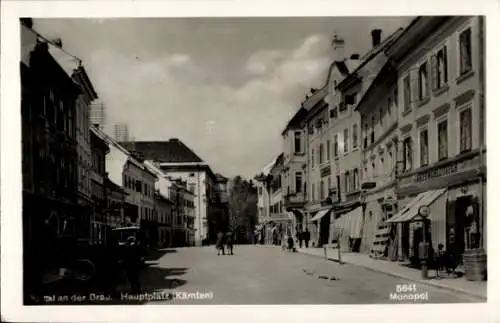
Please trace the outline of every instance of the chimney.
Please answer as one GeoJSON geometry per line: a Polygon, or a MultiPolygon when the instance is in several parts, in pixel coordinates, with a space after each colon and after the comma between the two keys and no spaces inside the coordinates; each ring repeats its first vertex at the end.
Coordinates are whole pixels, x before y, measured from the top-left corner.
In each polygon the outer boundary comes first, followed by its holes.
{"type": "Polygon", "coordinates": [[[25,25],[27,27],[31,29],[33,26],[33,22],[32,18],[20,18],[21,23],[25,25]]]}
{"type": "Polygon", "coordinates": [[[335,54],[334,61],[341,61],[339,62],[345,61],[345,54],[344,49],[345,41],[342,39],[338,37],[337,33],[335,33],[331,44],[335,54]]]}
{"type": "Polygon", "coordinates": [[[372,41],[373,47],[375,47],[379,45],[381,41],[381,36],[382,30],[380,29],[375,29],[371,31],[372,41]]]}

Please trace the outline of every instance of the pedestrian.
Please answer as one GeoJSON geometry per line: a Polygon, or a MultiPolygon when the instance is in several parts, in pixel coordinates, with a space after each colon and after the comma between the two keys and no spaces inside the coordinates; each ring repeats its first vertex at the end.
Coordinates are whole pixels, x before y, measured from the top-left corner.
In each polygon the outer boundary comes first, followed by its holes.
{"type": "Polygon", "coordinates": [[[132,293],[141,293],[140,276],[141,268],[143,264],[142,259],[139,248],[136,241],[135,237],[132,236],[127,239],[126,256],[125,264],[127,277],[129,281],[131,288],[132,293]]]}
{"type": "Polygon", "coordinates": [[[296,235],[296,237],[299,243],[299,248],[302,248],[304,235],[302,231],[300,230],[299,230],[296,235]]]}
{"type": "Polygon", "coordinates": [[[217,254],[220,255],[220,251],[222,251],[222,254],[225,255],[224,243],[225,237],[224,233],[223,232],[219,232],[217,235],[217,240],[216,244],[217,254]]]}
{"type": "Polygon", "coordinates": [[[232,232],[227,232],[226,237],[226,243],[228,251],[230,255],[233,255],[233,241],[232,232]]]}
{"type": "Polygon", "coordinates": [[[289,235],[287,241],[288,247],[288,251],[293,251],[294,247],[294,240],[292,236],[293,235],[289,235]]]}
{"type": "Polygon", "coordinates": [[[309,246],[310,237],[310,233],[309,231],[307,227],[304,233],[304,235],[305,247],[308,248],[309,246]]]}

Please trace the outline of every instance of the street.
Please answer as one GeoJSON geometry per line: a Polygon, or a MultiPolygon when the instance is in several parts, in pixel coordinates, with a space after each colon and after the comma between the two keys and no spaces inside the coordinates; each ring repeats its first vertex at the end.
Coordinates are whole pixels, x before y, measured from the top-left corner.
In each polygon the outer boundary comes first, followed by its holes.
{"type": "Polygon", "coordinates": [[[234,256],[218,256],[213,246],[205,247],[170,249],[142,274],[143,289],[148,292],[159,291],[212,293],[213,298],[200,300],[159,300],[146,302],[150,304],[319,304],[364,304],[429,302],[435,303],[478,302],[469,296],[429,286],[416,284],[416,294],[427,293],[428,300],[399,301],[390,299],[390,294],[396,292],[398,284],[412,284],[412,282],[402,280],[386,275],[373,272],[363,268],[350,265],[343,265],[312,256],[282,251],[279,247],[242,245],[236,246],[234,256]]]}

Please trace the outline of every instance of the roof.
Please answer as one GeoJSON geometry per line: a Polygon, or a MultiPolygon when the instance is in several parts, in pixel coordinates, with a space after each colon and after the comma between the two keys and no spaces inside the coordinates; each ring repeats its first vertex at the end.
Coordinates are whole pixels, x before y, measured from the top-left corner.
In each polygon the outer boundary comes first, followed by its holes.
{"type": "Polygon", "coordinates": [[[51,55],[66,73],[68,76],[72,77],[73,73],[77,70],[80,65],[80,61],[76,58],[68,54],[60,48],[49,42],[47,42],[48,46],[48,50],[51,55]]]}
{"type": "Polygon", "coordinates": [[[338,85],[339,89],[347,85],[354,79],[358,78],[357,72],[361,70],[363,67],[380,53],[384,51],[394,43],[403,32],[405,30],[402,28],[401,27],[384,40],[378,45],[374,47],[363,56],[360,60],[360,64],[345,78],[338,85]]]}
{"type": "Polygon", "coordinates": [[[108,135],[98,128],[94,126],[89,126],[91,132],[92,132],[100,138],[104,140],[107,144],[116,148],[119,150],[128,157],[129,162],[130,161],[138,167],[144,170],[145,170],[155,177],[158,176],[153,172],[152,172],[150,168],[146,167],[143,163],[137,160],[131,155],[130,151],[125,148],[108,135]]]}
{"type": "Polygon", "coordinates": [[[146,141],[124,142],[120,142],[121,145],[127,149],[139,152],[143,155],[145,159],[161,162],[170,162],[174,163],[191,162],[203,162],[203,160],[181,141],[177,138],[173,138],[168,141],[146,141]]]}
{"type": "Polygon", "coordinates": [[[155,194],[155,198],[168,204],[174,205],[176,204],[167,197],[160,193],[156,192],[155,194]]]}
{"type": "MultiPolygon", "coordinates": [[[[391,60],[397,61],[402,57],[403,57],[415,47],[421,45],[422,40],[428,37],[429,32],[434,32],[439,25],[453,18],[450,16],[418,16],[412,20],[393,44],[386,49],[387,55],[391,57],[391,60]]],[[[456,16],[455,18],[460,16],[456,16]]]]}
{"type": "Polygon", "coordinates": [[[117,191],[126,195],[128,195],[128,194],[125,190],[125,189],[108,178],[106,178],[105,181],[105,185],[117,191]]]}
{"type": "Polygon", "coordinates": [[[224,176],[218,173],[216,173],[215,176],[217,181],[221,183],[225,182],[229,181],[227,180],[229,179],[224,176]]]}

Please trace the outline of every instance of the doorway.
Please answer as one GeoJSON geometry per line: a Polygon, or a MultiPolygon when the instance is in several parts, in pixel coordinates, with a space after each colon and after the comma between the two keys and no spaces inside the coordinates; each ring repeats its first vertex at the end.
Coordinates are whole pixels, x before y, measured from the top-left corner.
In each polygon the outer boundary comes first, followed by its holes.
{"type": "Polygon", "coordinates": [[[318,247],[322,247],[324,244],[328,244],[329,242],[328,241],[330,233],[330,218],[331,212],[328,212],[326,215],[321,218],[320,223],[320,235],[318,243],[318,247]]]}

